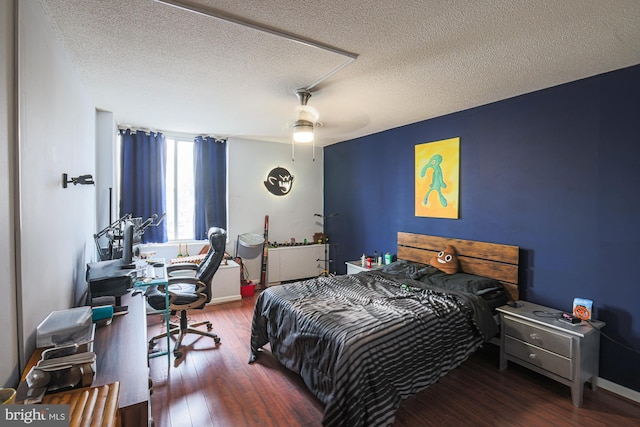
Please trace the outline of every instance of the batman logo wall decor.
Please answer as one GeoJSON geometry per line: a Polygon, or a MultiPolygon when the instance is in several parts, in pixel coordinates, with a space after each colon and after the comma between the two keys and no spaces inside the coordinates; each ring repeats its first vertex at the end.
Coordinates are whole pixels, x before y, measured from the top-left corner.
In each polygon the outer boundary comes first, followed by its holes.
{"type": "Polygon", "coordinates": [[[276,167],[270,171],[267,178],[264,182],[265,186],[269,192],[277,196],[282,196],[288,194],[291,190],[294,178],[289,171],[284,168],[280,167],[276,167]]]}

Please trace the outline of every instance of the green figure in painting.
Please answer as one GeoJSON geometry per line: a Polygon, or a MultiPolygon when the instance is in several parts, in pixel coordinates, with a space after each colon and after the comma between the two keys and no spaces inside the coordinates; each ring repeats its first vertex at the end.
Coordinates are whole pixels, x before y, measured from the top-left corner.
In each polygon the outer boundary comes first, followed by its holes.
{"type": "Polygon", "coordinates": [[[424,178],[428,169],[433,168],[432,181],[426,194],[423,200],[423,205],[427,206],[429,194],[434,190],[438,193],[440,202],[443,207],[447,207],[447,200],[443,195],[441,189],[443,188],[447,188],[447,186],[443,179],[443,174],[440,165],[443,159],[440,154],[434,154],[426,165],[422,169],[419,177],[424,178]]]}

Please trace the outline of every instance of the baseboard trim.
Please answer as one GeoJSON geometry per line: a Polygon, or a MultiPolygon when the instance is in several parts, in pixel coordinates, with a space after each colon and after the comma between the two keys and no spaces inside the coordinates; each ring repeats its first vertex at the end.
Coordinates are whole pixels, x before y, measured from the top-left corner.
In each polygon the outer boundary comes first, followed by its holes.
{"type": "Polygon", "coordinates": [[[218,304],[236,301],[238,301],[242,299],[241,295],[237,294],[239,295],[225,296],[227,297],[212,298],[210,302],[206,305],[218,304]]]}
{"type": "Polygon", "coordinates": [[[602,378],[598,378],[597,383],[598,387],[600,387],[608,391],[625,398],[635,402],[640,403],[640,392],[627,388],[602,378]]]}

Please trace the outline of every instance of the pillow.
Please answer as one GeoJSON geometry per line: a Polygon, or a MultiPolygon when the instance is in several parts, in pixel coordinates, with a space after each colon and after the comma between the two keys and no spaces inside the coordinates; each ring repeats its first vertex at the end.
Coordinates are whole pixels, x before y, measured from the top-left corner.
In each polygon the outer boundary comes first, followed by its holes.
{"type": "Polygon", "coordinates": [[[395,275],[404,275],[412,279],[417,280],[426,274],[433,270],[430,266],[405,260],[398,260],[388,265],[384,265],[379,271],[395,275]]]}
{"type": "Polygon", "coordinates": [[[498,281],[493,279],[466,273],[460,272],[452,274],[443,274],[441,273],[423,277],[419,280],[447,290],[468,292],[480,296],[496,290],[502,290],[504,286],[498,281]]]}
{"type": "Polygon", "coordinates": [[[448,244],[444,251],[439,252],[437,256],[432,257],[430,261],[430,265],[448,274],[452,274],[458,272],[459,268],[459,264],[456,251],[454,247],[448,244]]]}

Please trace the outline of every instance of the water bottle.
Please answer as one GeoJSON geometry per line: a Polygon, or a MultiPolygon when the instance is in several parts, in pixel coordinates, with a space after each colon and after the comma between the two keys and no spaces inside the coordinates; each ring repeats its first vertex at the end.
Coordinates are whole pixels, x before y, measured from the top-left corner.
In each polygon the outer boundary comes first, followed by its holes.
{"type": "Polygon", "coordinates": [[[391,254],[388,252],[386,253],[385,254],[384,261],[385,265],[387,265],[391,264],[392,260],[391,254]]]}

